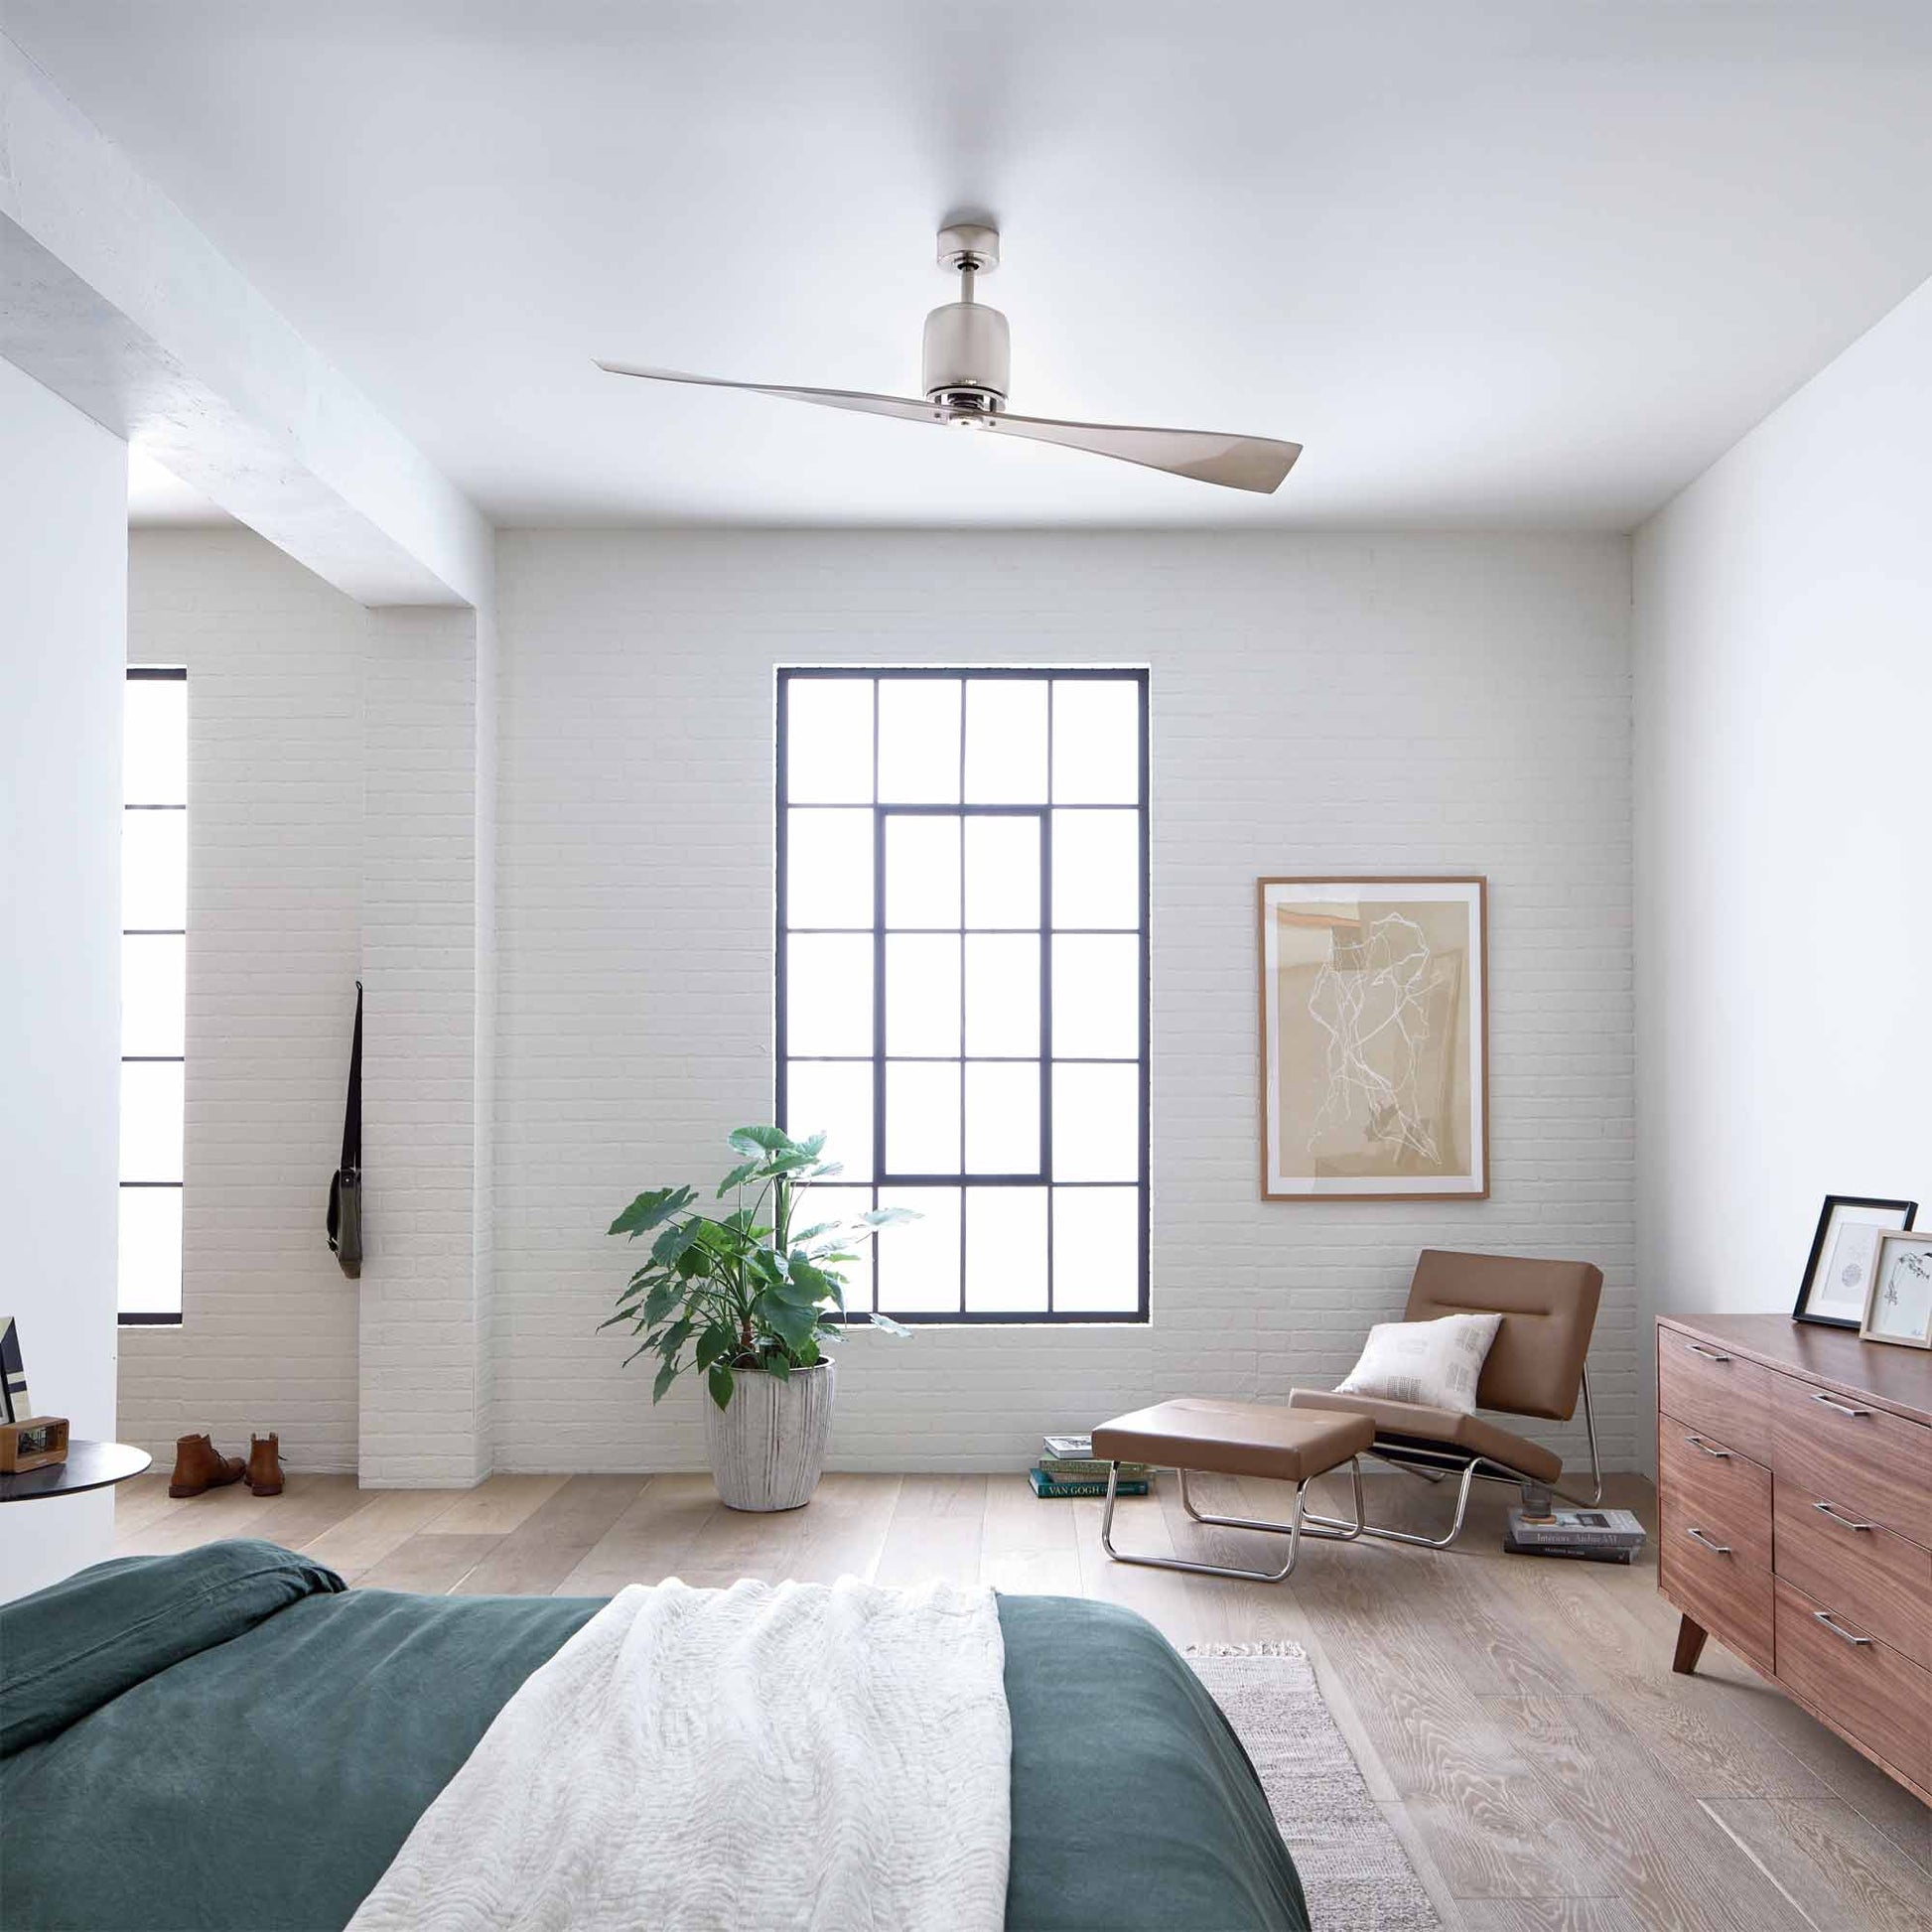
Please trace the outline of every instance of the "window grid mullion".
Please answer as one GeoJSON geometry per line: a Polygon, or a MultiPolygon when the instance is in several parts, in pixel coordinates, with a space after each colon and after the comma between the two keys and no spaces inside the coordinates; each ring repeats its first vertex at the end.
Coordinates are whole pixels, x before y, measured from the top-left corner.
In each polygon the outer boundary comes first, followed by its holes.
{"type": "Polygon", "coordinates": [[[1055,1297],[1054,1208],[1052,1141],[1052,967],[1053,933],[1051,923],[1052,839],[1054,786],[1055,713],[1054,686],[1050,677],[1046,682],[1046,737],[1045,803],[1040,822],[1040,902],[1039,1044],[1041,1069],[1041,1165],[1046,1177],[1045,1210],[1045,1285],[1047,1317],[1056,1311],[1055,1297]]]}
{"type": "MultiPolygon", "coordinates": [[[[874,889],[873,939],[872,1112],[875,1161],[868,1196],[876,1208],[889,1188],[926,1186],[958,1190],[960,1209],[957,1311],[893,1311],[875,1243],[873,1307],[913,1321],[1029,1321],[1060,1319],[1054,1234],[1054,1188],[1118,1187],[1115,1181],[1056,1181],[1053,1161],[1053,1015],[1052,838],[1056,756],[1056,680],[1128,676],[1107,668],[996,669],[909,667],[904,675],[958,680],[961,696],[958,735],[958,802],[889,804],[880,797],[883,683],[900,672],[884,666],[838,671],[822,667],[780,673],[781,686],[792,676],[844,676],[870,683],[874,889]],[[957,818],[961,891],[965,893],[967,818],[999,814],[1035,818],[1039,830],[1039,1024],[1036,1054],[969,1054],[967,1039],[967,937],[980,933],[1026,933],[1027,926],[968,925],[962,903],[959,925],[905,930],[955,934],[959,945],[959,1053],[896,1055],[911,1063],[958,1064],[959,1173],[892,1173],[888,1164],[887,1033],[889,920],[886,905],[886,824],[894,812],[957,818]],[[970,804],[965,798],[968,724],[967,707],[975,676],[1035,679],[1046,687],[1045,802],[1037,807],[970,804]],[[973,1186],[1040,1186],[1046,1199],[1044,1311],[975,1311],[967,1308],[967,1199],[973,1186]],[[969,1117],[966,1068],[977,1057],[992,1063],[1035,1066],[1038,1081],[1039,1158],[1037,1174],[970,1174],[966,1149],[969,1117]]],[[[1148,679],[1144,670],[1136,676],[1139,797],[1135,804],[1095,804],[1095,808],[1136,812],[1140,868],[1138,1055],[1073,1055],[1066,1064],[1135,1065],[1140,1069],[1139,1230],[1140,1276],[1137,1310],[1083,1312],[1072,1318],[1100,1321],[1147,1320],[1149,1268],[1150,1093],[1151,848],[1149,798],[1148,679]]],[[[790,933],[865,932],[865,927],[789,927],[788,877],[780,893],[778,948],[780,1009],[788,995],[784,957],[790,933]]],[[[782,690],[779,699],[780,874],[784,875],[787,708],[782,690]]],[[[801,1062],[859,1063],[863,1054],[806,1054],[801,1062]]],[[[1067,927],[1068,934],[1126,936],[1129,927],[1067,927]]],[[[787,1076],[782,1063],[778,1075],[782,1100],[787,1076]]]]}
{"type": "MultiPolygon", "coordinates": [[[[958,1105],[961,1180],[959,1199],[960,1216],[957,1267],[958,1311],[965,1313],[968,1249],[968,1197],[964,1178],[967,1166],[966,982],[965,934],[966,845],[967,816],[962,809],[957,822],[957,841],[959,886],[958,984],[958,1020],[961,1056],[958,1105]]],[[[957,777],[957,796],[963,808],[966,788],[966,743],[969,685],[963,678],[960,684],[957,777]]]]}

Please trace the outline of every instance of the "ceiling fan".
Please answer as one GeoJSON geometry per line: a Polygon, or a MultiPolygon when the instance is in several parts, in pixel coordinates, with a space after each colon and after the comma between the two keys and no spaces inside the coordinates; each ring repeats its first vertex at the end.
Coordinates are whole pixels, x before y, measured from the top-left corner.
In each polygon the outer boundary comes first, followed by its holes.
{"type": "Polygon", "coordinates": [[[596,365],[611,373],[653,380],[740,390],[913,422],[952,425],[1080,450],[1225,486],[1265,493],[1275,491],[1301,453],[1300,444],[1268,438],[1191,430],[1069,422],[1007,413],[1010,338],[1005,314],[975,301],[976,279],[999,265],[999,233],[991,226],[960,222],[938,231],[938,263],[960,277],[960,299],[931,310],[924,325],[922,400],[863,392],[747,382],[600,361],[596,365]]]}

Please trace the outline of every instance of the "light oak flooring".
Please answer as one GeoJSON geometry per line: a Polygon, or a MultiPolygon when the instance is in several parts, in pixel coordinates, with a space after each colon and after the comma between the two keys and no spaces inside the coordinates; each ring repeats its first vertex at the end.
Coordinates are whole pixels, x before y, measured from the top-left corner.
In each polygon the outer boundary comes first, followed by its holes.
{"type": "MultiPolygon", "coordinates": [[[[1290,1584],[1261,1586],[1111,1565],[1099,1547],[1100,1504],[1036,1501],[1021,1477],[829,1474],[808,1509],[772,1517],[736,1514],[718,1505],[708,1476],[496,1476],[471,1491],[358,1491],[351,1477],[292,1475],[282,1498],[256,1499],[237,1486],[177,1504],[158,1473],[124,1486],[117,1499],[118,1553],[172,1552],[223,1536],[260,1535],[320,1557],[356,1585],[433,1592],[606,1594],[632,1581],[724,1585],[742,1577],[829,1581],[845,1573],[896,1585],[937,1575],[1020,1591],[1101,1596],[1143,1612],[1174,1642],[1292,1639],[1306,1645],[1377,1801],[1409,1848],[1449,1926],[1475,1932],[1925,1932],[1932,1924],[1932,1814],[1713,1643],[1695,1679],[1669,1670],[1676,1616],[1657,1595],[1654,1560],[1629,1569],[1505,1557],[1499,1547],[1506,1492],[1479,1496],[1461,1547],[1444,1554],[1380,1544],[1309,1545],[1290,1584]]],[[[1124,1548],[1252,1564],[1279,1561],[1273,1540],[1193,1526],[1168,1476],[1150,1499],[1121,1503],[1116,1539],[1124,1548]]],[[[1426,1523],[1449,1499],[1408,1477],[1371,1481],[1371,1519],[1426,1523]]],[[[1206,1480],[1201,1505],[1212,1513],[1280,1518],[1288,1493],[1269,1483],[1206,1480]]],[[[1648,1484],[1614,1477],[1609,1499],[1655,1519],[1648,1484]]]]}

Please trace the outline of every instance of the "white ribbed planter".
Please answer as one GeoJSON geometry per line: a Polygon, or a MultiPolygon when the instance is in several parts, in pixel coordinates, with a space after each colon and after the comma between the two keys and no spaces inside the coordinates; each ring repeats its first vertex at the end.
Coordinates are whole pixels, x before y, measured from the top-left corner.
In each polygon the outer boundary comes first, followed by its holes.
{"type": "Polygon", "coordinates": [[[777,1511],[800,1507],[810,1499],[819,1478],[828,1446],[836,1383],[835,1364],[828,1359],[809,1369],[795,1370],[784,1380],[755,1372],[736,1374],[731,1402],[723,1411],[707,1395],[703,1401],[708,1450],[718,1494],[727,1507],[748,1511],[777,1511]]]}

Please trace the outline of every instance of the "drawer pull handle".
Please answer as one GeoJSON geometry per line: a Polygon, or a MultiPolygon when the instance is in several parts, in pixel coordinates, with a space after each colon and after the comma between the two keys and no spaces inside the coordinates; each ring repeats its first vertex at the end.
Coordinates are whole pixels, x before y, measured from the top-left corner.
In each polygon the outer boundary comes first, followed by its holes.
{"type": "Polygon", "coordinates": [[[1700,1528],[1693,1526],[1687,1528],[1687,1536],[1715,1554],[1727,1555],[1731,1554],[1731,1547],[1717,1542],[1700,1528]]]}
{"type": "Polygon", "coordinates": [[[1684,1439],[1687,1444],[1706,1455],[1715,1459],[1730,1459],[1731,1453],[1728,1449],[1712,1446],[1706,1440],[1694,1435],[1689,1435],[1684,1439]]]}
{"type": "Polygon", "coordinates": [[[1729,1354],[1710,1348],[1698,1343],[1684,1343],[1686,1351],[1715,1363],[1727,1363],[1732,1359],[1729,1354]]]}
{"type": "Polygon", "coordinates": [[[1867,1418],[1872,1414],[1869,1410],[1841,1401],[1820,1391],[1812,1394],[1810,1399],[1843,1415],[1853,1418],[1867,1418]]]}
{"type": "Polygon", "coordinates": [[[1831,1612],[1827,1611],[1812,1612],[1814,1618],[1835,1635],[1855,1646],[1868,1646],[1872,1642],[1870,1638],[1857,1634],[1845,1628],[1835,1621],[1831,1612]]]}
{"type": "Polygon", "coordinates": [[[1852,1531],[1870,1532],[1875,1531],[1876,1525],[1870,1522],[1853,1519],[1843,1514],[1830,1501],[1818,1501],[1813,1504],[1814,1509],[1842,1527],[1852,1531]]]}

